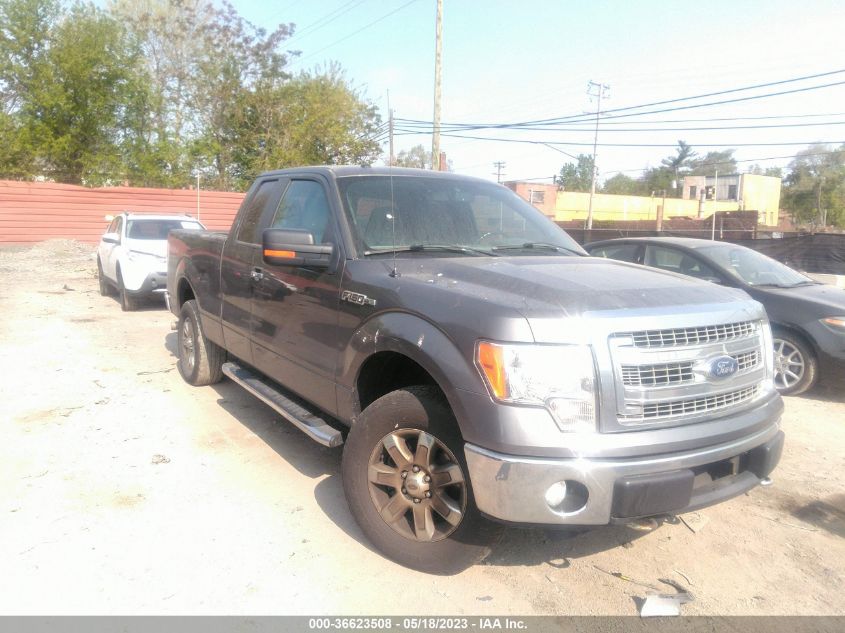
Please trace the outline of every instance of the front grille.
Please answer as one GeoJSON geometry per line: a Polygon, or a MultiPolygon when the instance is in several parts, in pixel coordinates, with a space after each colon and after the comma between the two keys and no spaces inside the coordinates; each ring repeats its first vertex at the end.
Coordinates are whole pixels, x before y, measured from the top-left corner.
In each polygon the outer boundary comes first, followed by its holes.
{"type": "MultiPolygon", "coordinates": [[[[679,385],[695,381],[695,361],[683,361],[670,363],[642,365],[626,364],[621,365],[622,384],[628,387],[654,387],[679,385]]],[[[737,361],[738,367],[737,373],[741,374],[756,368],[761,363],[761,356],[758,350],[748,351],[731,356],[737,361]]]]}
{"type": "Polygon", "coordinates": [[[641,331],[618,334],[615,337],[631,337],[634,346],[639,348],[672,347],[726,342],[751,336],[757,332],[757,322],[748,321],[717,325],[641,331]]]}
{"type": "Polygon", "coordinates": [[[738,364],[738,373],[742,373],[755,368],[761,364],[761,355],[758,349],[753,351],[739,354],[734,356],[738,364]]]}
{"type": "Polygon", "coordinates": [[[693,361],[661,364],[643,365],[622,365],[621,370],[623,384],[627,386],[647,387],[677,384],[694,380],[693,361]]]}
{"type": "Polygon", "coordinates": [[[663,401],[642,405],[642,412],[634,414],[627,413],[618,416],[621,425],[635,425],[673,418],[694,416],[732,407],[750,400],[756,396],[759,390],[758,384],[735,391],[699,398],[681,400],[663,401]]]}

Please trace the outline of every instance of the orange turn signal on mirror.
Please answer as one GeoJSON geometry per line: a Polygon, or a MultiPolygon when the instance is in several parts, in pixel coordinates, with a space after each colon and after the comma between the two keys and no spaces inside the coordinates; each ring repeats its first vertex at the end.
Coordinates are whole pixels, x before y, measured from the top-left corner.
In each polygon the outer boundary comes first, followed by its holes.
{"type": "Polygon", "coordinates": [[[264,257],[292,258],[296,258],[296,254],[294,251],[284,250],[278,250],[264,249],[264,257]]]}
{"type": "Polygon", "coordinates": [[[477,361],[479,366],[482,370],[490,388],[496,398],[503,399],[507,397],[508,393],[507,383],[505,373],[503,347],[486,341],[481,341],[477,347],[477,361]]]}

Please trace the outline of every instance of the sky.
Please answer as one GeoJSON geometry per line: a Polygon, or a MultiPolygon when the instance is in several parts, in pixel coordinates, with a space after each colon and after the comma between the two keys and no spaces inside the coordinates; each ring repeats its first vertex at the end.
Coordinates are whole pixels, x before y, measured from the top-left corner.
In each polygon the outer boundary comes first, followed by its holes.
{"type": "MultiPolygon", "coordinates": [[[[727,104],[612,119],[608,117],[845,82],[845,3],[840,0],[663,2],[655,1],[443,0],[442,123],[512,123],[570,116],[580,120],[559,130],[474,130],[454,133],[512,141],[483,140],[442,136],[441,145],[456,172],[496,180],[494,161],[504,161],[503,180],[549,181],[574,154],[592,154],[597,102],[586,94],[589,81],[609,85],[608,98],[602,101],[597,164],[602,180],[620,171],[634,177],[673,153],[677,140],[687,141],[698,153],[735,147],[741,172],[757,162],[764,167],[788,165],[791,156],[813,143],[845,144],[845,84],[727,104]],[[758,89],[616,113],[611,110],[832,72],[830,75],[758,89]],[[668,130],[664,128],[753,126],[774,126],[754,129],[668,130]],[[630,147],[647,144],[667,147],[630,147]]],[[[432,122],[433,110],[436,0],[230,0],[240,14],[255,24],[270,29],[279,23],[295,23],[295,31],[285,48],[300,51],[289,66],[291,71],[307,70],[338,61],[351,84],[387,118],[388,100],[396,118],[432,122]]],[[[409,125],[397,120],[395,153],[419,143],[431,149],[431,133],[406,134],[409,125]]]]}

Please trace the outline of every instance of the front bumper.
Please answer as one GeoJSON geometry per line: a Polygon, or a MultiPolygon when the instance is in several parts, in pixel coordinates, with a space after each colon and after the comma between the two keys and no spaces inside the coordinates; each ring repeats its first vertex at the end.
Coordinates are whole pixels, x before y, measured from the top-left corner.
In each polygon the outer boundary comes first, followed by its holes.
{"type": "Polygon", "coordinates": [[[167,277],[167,272],[153,272],[148,274],[138,289],[133,289],[127,288],[127,292],[132,295],[141,296],[158,295],[166,293],[167,277]]]}
{"type": "Polygon", "coordinates": [[[509,523],[567,525],[600,525],[642,517],[693,510],[734,497],[752,488],[771,473],[780,459],[784,438],[778,421],[764,430],[739,440],[702,449],[631,459],[606,459],[584,458],[555,459],[511,456],[487,450],[471,444],[464,447],[476,503],[481,512],[492,518],[509,523]],[[552,485],[562,481],[567,481],[567,491],[574,493],[574,499],[552,508],[546,500],[546,493],[552,485]]]}

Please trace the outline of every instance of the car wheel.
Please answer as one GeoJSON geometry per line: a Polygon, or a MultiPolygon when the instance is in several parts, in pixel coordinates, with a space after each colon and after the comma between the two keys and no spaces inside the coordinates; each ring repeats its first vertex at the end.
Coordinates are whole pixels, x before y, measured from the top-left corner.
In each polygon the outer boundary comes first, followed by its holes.
{"type": "Polygon", "coordinates": [[[797,395],[810,389],[816,382],[818,371],[818,367],[816,358],[809,346],[803,339],[785,330],[775,330],[773,334],[774,354],[775,387],[783,395],[797,395]]]}
{"type": "Polygon", "coordinates": [[[105,276],[100,259],[98,257],[97,261],[98,275],[99,291],[101,296],[108,296],[112,294],[112,288],[109,282],[105,276]]]}
{"type": "Polygon", "coordinates": [[[391,392],[369,405],[351,428],[343,453],[342,468],[344,491],[352,514],[369,540],[387,557],[404,566],[428,573],[441,574],[456,574],[487,556],[491,546],[501,535],[503,527],[485,520],[475,506],[458,425],[443,395],[435,386],[415,386],[391,392]]]}
{"type": "Polygon", "coordinates": [[[190,300],[183,303],[177,328],[178,368],[180,373],[185,381],[194,386],[203,386],[219,382],[223,378],[222,366],[226,358],[225,349],[208,340],[202,331],[196,301],[190,300]]]}
{"type": "Polygon", "coordinates": [[[138,305],[138,300],[128,292],[124,284],[120,270],[118,269],[117,274],[118,288],[118,292],[121,308],[124,311],[133,311],[137,309],[138,305]]]}

